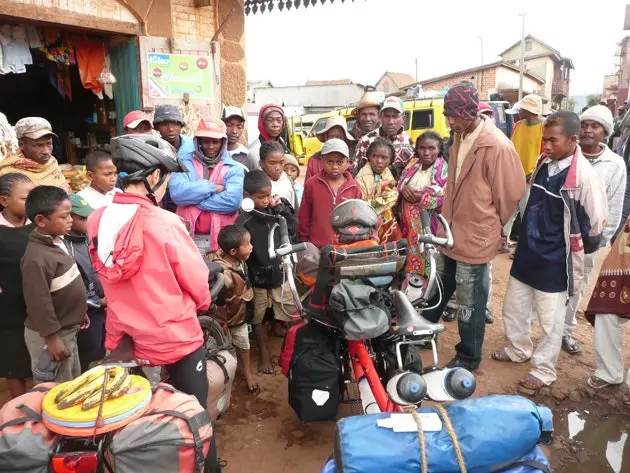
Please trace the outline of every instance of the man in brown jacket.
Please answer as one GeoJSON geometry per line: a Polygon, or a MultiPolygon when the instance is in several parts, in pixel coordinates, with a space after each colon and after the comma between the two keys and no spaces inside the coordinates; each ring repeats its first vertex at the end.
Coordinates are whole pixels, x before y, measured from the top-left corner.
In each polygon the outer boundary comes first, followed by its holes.
{"type": "MultiPolygon", "coordinates": [[[[493,120],[478,114],[478,92],[471,83],[464,82],[456,85],[449,90],[444,99],[444,113],[454,134],[454,140],[450,155],[449,170],[443,209],[443,214],[451,226],[455,246],[450,250],[444,249],[437,262],[437,272],[443,284],[442,300],[435,309],[424,312],[423,316],[436,323],[439,319],[455,289],[459,310],[458,324],[461,342],[456,346],[456,356],[447,366],[475,370],[480,362],[485,330],[485,315],[489,289],[489,265],[500,246],[502,226],[507,223],[525,192],[525,177],[520,160],[512,144],[495,125],[493,120]]],[[[430,305],[438,303],[437,294],[430,305]]]]}

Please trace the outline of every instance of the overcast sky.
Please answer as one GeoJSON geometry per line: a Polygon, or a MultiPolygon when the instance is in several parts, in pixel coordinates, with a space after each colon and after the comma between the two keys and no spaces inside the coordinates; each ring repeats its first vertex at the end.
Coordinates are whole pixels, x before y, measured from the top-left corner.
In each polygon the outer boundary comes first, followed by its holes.
{"type": "Polygon", "coordinates": [[[360,84],[374,85],[384,71],[405,72],[415,76],[415,58],[418,57],[418,76],[421,80],[480,65],[481,59],[481,36],[483,40],[483,61],[489,63],[498,60],[498,54],[521,39],[521,12],[526,11],[526,34],[532,34],[573,60],[576,69],[571,74],[570,95],[601,92],[604,75],[614,72],[616,45],[624,37],[623,24],[626,0],[604,0],[585,2],[582,6],[567,0],[467,0],[358,0],[354,2],[337,0],[327,4],[303,9],[252,15],[246,19],[248,79],[269,79],[275,86],[303,84],[307,80],[351,79],[360,84]]]}

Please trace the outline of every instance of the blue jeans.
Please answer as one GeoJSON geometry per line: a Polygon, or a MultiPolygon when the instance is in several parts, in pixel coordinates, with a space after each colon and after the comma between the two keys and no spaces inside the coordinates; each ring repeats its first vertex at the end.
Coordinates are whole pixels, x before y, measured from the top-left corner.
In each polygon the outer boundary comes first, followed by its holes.
{"type": "MultiPolygon", "coordinates": [[[[488,299],[489,287],[490,264],[469,264],[456,261],[440,253],[436,263],[437,273],[442,282],[443,289],[441,302],[435,309],[424,311],[421,315],[431,322],[437,323],[454,291],[456,291],[457,303],[459,307],[458,314],[458,325],[461,342],[456,345],[456,358],[471,369],[475,369],[480,364],[485,331],[485,316],[488,299]]],[[[432,306],[438,303],[439,292],[435,291],[428,306],[432,306]]]]}

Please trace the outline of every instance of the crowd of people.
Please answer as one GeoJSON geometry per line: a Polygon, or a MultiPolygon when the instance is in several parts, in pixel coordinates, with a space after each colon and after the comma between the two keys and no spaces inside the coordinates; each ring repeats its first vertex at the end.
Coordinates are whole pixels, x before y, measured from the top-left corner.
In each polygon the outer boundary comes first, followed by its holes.
{"type": "Polygon", "coordinates": [[[586,313],[593,326],[597,369],[587,384],[597,389],[623,382],[622,323],[629,317],[630,291],[630,254],[626,250],[630,226],[621,220],[626,188],[626,163],[605,144],[613,129],[612,112],[600,104],[580,114],[560,110],[543,119],[543,100],[531,94],[519,102],[519,117],[510,140],[494,123],[492,108],[480,101],[474,85],[464,81],[450,88],[444,98],[444,114],[451,130],[450,141],[429,130],[413,141],[404,131],[404,105],[398,96],[379,101],[367,92],[356,108],[357,121],[351,132],[342,116],[331,117],[318,137],[323,148],[309,159],[304,185],[298,182],[301,168],[284,141],[285,116],[282,107],[268,104],[259,111],[258,136],[247,149],[241,142],[246,119],[243,109],[226,105],[220,118],[202,118],[191,137],[182,134],[184,119],[176,106],[159,104],[152,117],[138,110],[125,116],[123,135],[112,140],[111,153],[93,151],[84,160],[90,185],[73,195],[52,153],[54,133],[49,122],[39,117],[22,118],[12,128],[0,114],[0,343],[0,377],[7,378],[12,397],[25,393],[26,379],[68,381],[112,351],[128,345],[136,358],[167,369],[176,387],[195,396],[205,405],[207,392],[203,339],[196,312],[209,308],[208,260],[224,268],[226,284],[217,302],[216,318],[229,330],[249,391],[258,390],[257,376],[250,362],[250,328],[258,350],[258,372],[274,373],[264,323],[266,314],[273,318],[272,335],[284,336],[296,310],[278,265],[267,252],[270,223],[260,213],[284,215],[292,241],[308,242],[318,248],[338,242],[329,221],[332,210],[343,201],[360,198],[372,206],[380,219],[375,237],[382,243],[408,239],[406,274],[426,276],[430,268],[417,241],[423,230],[420,213],[430,212],[432,232],[438,232],[436,215],[443,214],[453,231],[455,247],[441,250],[436,269],[443,289],[422,316],[437,323],[454,294],[460,341],[448,366],[476,370],[481,361],[492,279],[492,262],[497,253],[516,245],[502,312],[507,345],[491,354],[499,362],[531,362],[531,371],[519,384],[535,391],[556,381],[555,367],[561,348],[574,355],[582,349],[572,337],[578,307],[598,250],[612,244],[586,313]],[[531,341],[531,327],[537,318],[543,333],[536,349],[531,341]],[[259,214],[239,211],[243,197],[251,198],[259,214]],[[511,228],[520,215],[521,224],[517,243],[510,242],[511,228]]]}

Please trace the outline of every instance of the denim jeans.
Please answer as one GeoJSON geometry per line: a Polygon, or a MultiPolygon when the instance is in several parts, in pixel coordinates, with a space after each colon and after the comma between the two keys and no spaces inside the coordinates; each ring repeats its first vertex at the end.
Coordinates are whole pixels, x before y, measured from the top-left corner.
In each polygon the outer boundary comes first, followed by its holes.
{"type": "MultiPolygon", "coordinates": [[[[424,311],[421,315],[431,322],[437,323],[454,291],[456,291],[457,303],[459,307],[458,314],[458,325],[460,337],[460,343],[456,345],[456,358],[472,369],[476,368],[481,360],[482,348],[485,332],[485,316],[490,284],[489,280],[490,270],[490,264],[469,264],[456,261],[440,253],[437,259],[436,266],[437,273],[442,282],[442,297],[440,303],[435,309],[424,311]]],[[[432,306],[438,303],[439,293],[435,290],[429,305],[432,306]]]]}

